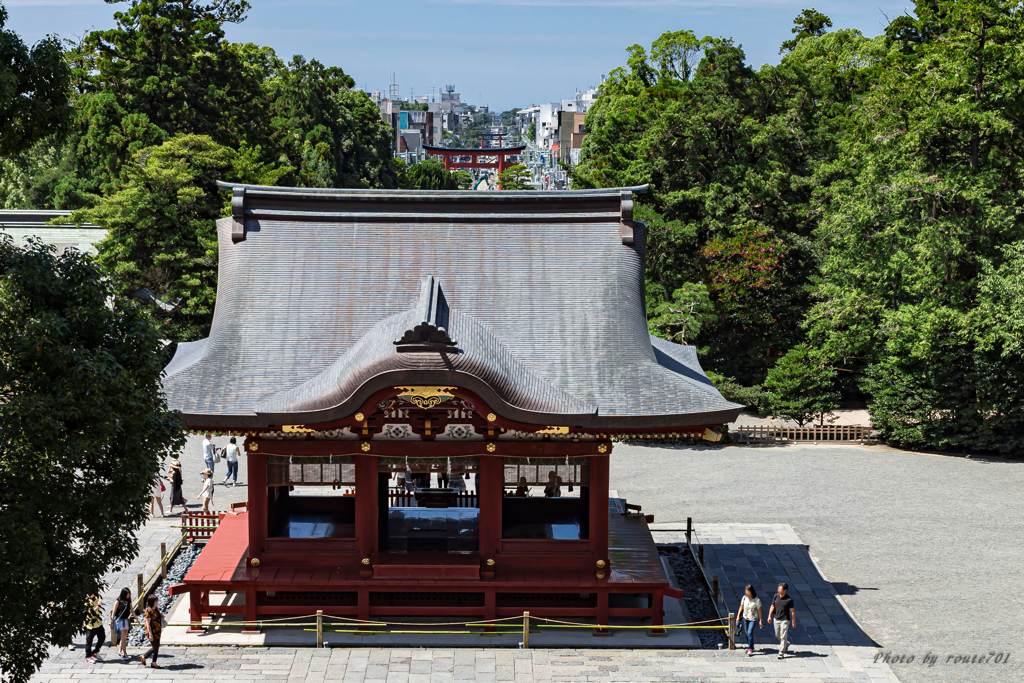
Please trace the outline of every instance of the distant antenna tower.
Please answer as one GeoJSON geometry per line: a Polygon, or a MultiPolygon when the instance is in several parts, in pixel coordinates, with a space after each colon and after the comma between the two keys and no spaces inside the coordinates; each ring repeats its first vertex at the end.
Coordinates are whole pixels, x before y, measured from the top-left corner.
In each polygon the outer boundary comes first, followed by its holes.
{"type": "Polygon", "coordinates": [[[395,101],[399,99],[400,93],[399,84],[395,82],[396,80],[395,75],[396,74],[392,73],[392,81],[389,86],[389,100],[395,101]]]}
{"type": "Polygon", "coordinates": [[[450,84],[445,86],[445,91],[450,95],[454,93],[455,91],[455,86],[450,84]]]}

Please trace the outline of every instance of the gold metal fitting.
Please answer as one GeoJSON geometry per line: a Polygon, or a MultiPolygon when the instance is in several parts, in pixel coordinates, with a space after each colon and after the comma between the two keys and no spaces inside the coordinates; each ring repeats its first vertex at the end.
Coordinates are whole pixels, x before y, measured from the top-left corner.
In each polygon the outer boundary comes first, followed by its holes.
{"type": "Polygon", "coordinates": [[[602,569],[606,566],[606,562],[603,560],[598,560],[596,563],[597,568],[602,569]]]}
{"type": "Polygon", "coordinates": [[[259,450],[259,446],[258,442],[251,442],[253,443],[249,443],[245,444],[247,450],[252,451],[254,452],[259,450]]]}
{"type": "Polygon", "coordinates": [[[486,561],[486,565],[489,566],[494,566],[495,564],[495,560],[493,559],[487,559],[486,561]]]}
{"type": "Polygon", "coordinates": [[[254,567],[259,567],[260,565],[260,560],[257,558],[251,558],[250,561],[250,565],[254,567]]]}
{"type": "Polygon", "coordinates": [[[599,453],[603,454],[607,452],[608,448],[606,444],[599,444],[597,449],[599,453]]]}
{"type": "Polygon", "coordinates": [[[360,447],[363,452],[367,452],[371,450],[371,446],[369,442],[362,442],[360,447]]]}
{"type": "Polygon", "coordinates": [[[600,571],[596,572],[596,577],[599,579],[603,579],[605,576],[605,572],[603,571],[600,571]]]}
{"type": "Polygon", "coordinates": [[[488,422],[492,422],[496,421],[497,417],[495,413],[494,414],[493,412],[488,414],[486,418],[488,422]]]}
{"type": "Polygon", "coordinates": [[[488,443],[486,447],[486,450],[491,453],[495,452],[497,446],[493,443],[488,443]]]}
{"type": "Polygon", "coordinates": [[[370,563],[370,559],[368,558],[363,558],[360,562],[364,565],[369,565],[370,563]]]}
{"type": "Polygon", "coordinates": [[[360,412],[355,414],[354,418],[357,422],[361,422],[364,421],[365,417],[363,413],[360,412]]]}

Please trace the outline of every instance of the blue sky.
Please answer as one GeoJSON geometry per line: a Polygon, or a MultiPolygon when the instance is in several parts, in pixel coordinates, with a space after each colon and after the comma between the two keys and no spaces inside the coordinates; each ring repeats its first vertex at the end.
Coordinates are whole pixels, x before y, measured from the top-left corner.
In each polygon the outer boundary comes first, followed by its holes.
{"type": "MultiPolygon", "coordinates": [[[[454,84],[465,102],[486,104],[497,110],[562,99],[599,82],[602,75],[625,62],[625,48],[635,42],[647,46],[664,30],[692,29],[696,34],[730,37],[743,46],[750,64],[777,63],[779,45],[789,37],[793,19],[803,7],[812,6],[830,16],[836,28],[853,27],[872,37],[883,30],[886,19],[903,13],[910,2],[839,0],[727,0],[709,3],[692,0],[273,0],[249,0],[253,7],[245,23],[227,26],[228,39],[269,45],[285,58],[297,53],[346,70],[362,89],[387,91],[390,71],[394,70],[403,96],[435,93],[446,84],[454,84]]],[[[100,0],[0,0],[10,12],[8,27],[32,42],[49,33],[70,37],[113,25],[112,12],[128,4],[109,5],[100,0]]]]}

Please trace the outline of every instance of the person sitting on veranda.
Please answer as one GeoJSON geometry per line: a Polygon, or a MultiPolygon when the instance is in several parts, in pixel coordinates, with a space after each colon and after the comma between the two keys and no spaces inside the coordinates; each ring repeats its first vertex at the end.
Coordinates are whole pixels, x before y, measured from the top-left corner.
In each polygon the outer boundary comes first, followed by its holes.
{"type": "Polygon", "coordinates": [[[515,497],[529,497],[529,487],[527,484],[527,479],[524,475],[519,478],[518,486],[515,493],[515,497]]]}
{"type": "Polygon", "coordinates": [[[562,482],[561,478],[556,476],[555,472],[549,472],[548,483],[544,490],[545,497],[561,497],[561,491],[560,487],[562,482]]]}

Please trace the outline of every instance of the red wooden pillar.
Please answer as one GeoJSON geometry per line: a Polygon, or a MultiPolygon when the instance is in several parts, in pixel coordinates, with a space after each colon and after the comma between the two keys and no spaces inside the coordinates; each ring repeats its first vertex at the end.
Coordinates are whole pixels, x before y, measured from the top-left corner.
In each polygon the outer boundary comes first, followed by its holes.
{"type": "Polygon", "coordinates": [[[198,586],[192,586],[189,591],[189,612],[191,625],[187,632],[192,633],[203,632],[203,627],[198,625],[202,623],[203,619],[202,609],[201,590],[198,586]]]}
{"type": "Polygon", "coordinates": [[[663,625],[663,615],[664,617],[663,606],[664,595],[662,590],[657,590],[653,592],[652,599],[652,625],[658,626],[663,625]]]}
{"type": "MultiPolygon", "coordinates": [[[[597,614],[596,621],[598,625],[608,625],[609,621],[609,593],[605,590],[597,592],[597,614]]],[[[599,633],[608,634],[607,630],[599,631],[599,633]]]]}
{"type": "MultiPolygon", "coordinates": [[[[357,619],[364,621],[369,621],[370,617],[370,596],[368,588],[359,588],[357,591],[357,619]]],[[[359,627],[360,630],[369,630],[369,626],[362,623],[359,627]]]]}
{"type": "MultiPolygon", "coordinates": [[[[489,621],[496,619],[496,590],[486,590],[484,594],[485,598],[484,605],[484,620],[489,621]]],[[[488,626],[484,628],[486,632],[494,632],[495,628],[492,626],[488,626]]]]}
{"type": "Polygon", "coordinates": [[[594,455],[589,457],[589,506],[591,550],[596,560],[607,560],[608,551],[609,495],[609,455],[594,455]]]}
{"type": "Polygon", "coordinates": [[[268,520],[267,509],[268,497],[266,455],[255,451],[247,451],[248,503],[247,509],[248,515],[249,544],[248,558],[259,558],[265,547],[268,520]]]}
{"type": "Polygon", "coordinates": [[[504,482],[503,460],[500,456],[482,455],[479,459],[479,489],[478,494],[479,516],[479,535],[480,553],[483,560],[494,559],[500,551],[502,519],[501,519],[504,482]]]}
{"type": "MultiPolygon", "coordinates": [[[[244,596],[245,618],[245,622],[256,622],[258,617],[257,612],[257,602],[255,581],[246,585],[244,596]]],[[[258,627],[251,623],[245,627],[244,631],[258,631],[258,627]]]]}
{"type": "Polygon", "coordinates": [[[378,483],[377,470],[377,461],[374,456],[359,454],[353,456],[355,463],[355,531],[361,560],[367,558],[372,562],[376,550],[378,517],[377,498],[378,483]]]}
{"type": "MultiPolygon", "coordinates": [[[[359,551],[361,574],[365,576],[371,568],[374,559],[378,537],[379,512],[378,507],[378,471],[377,460],[373,455],[354,455],[355,467],[355,495],[356,499],[355,530],[359,551]],[[372,563],[366,566],[361,563],[366,558],[372,563]]],[[[357,590],[357,618],[367,622],[370,617],[370,597],[368,588],[362,587],[357,590]]],[[[366,630],[368,626],[360,625],[360,630],[366,630]]]]}
{"type": "Polygon", "coordinates": [[[451,153],[444,153],[443,155],[445,167],[445,171],[450,171],[454,168],[451,160],[451,153]]]}

